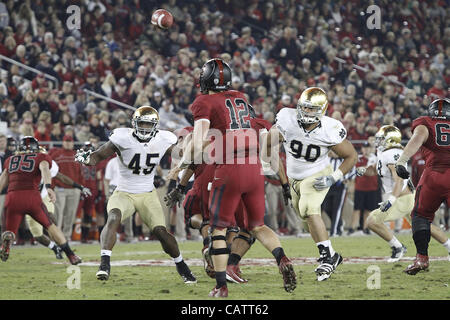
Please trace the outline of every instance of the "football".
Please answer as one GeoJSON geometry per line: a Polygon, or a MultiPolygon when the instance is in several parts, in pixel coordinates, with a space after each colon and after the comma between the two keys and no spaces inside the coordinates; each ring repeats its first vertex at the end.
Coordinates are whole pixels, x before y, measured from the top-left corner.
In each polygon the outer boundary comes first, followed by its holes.
{"type": "Polygon", "coordinates": [[[158,9],[152,14],[151,23],[161,29],[167,29],[171,27],[173,23],[173,18],[172,14],[168,11],[164,9],[158,9]]]}

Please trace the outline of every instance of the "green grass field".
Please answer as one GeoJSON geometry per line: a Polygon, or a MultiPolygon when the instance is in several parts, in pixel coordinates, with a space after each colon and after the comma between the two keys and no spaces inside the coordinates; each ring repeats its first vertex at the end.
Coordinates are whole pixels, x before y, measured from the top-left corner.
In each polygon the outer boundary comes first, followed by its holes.
{"type": "MultiPolygon", "coordinates": [[[[58,299],[93,300],[97,299],[170,300],[206,300],[215,282],[205,274],[200,263],[201,242],[188,241],[179,243],[184,257],[198,279],[198,283],[194,285],[185,285],[177,273],[174,265],[162,251],[159,242],[148,241],[135,244],[117,244],[113,251],[112,264],[127,260],[124,264],[138,262],[136,266],[112,266],[110,279],[106,282],[98,281],[95,276],[98,267],[100,247],[98,244],[72,246],[83,259],[84,263],[80,265],[80,289],[68,289],[67,280],[72,275],[66,272],[70,264],[65,260],[56,260],[52,251],[41,246],[13,246],[9,260],[0,264],[0,300],[28,299],[58,299]],[[159,266],[149,265],[150,262],[163,264],[159,266]]],[[[285,292],[282,285],[282,279],[271,255],[257,242],[242,261],[241,270],[249,282],[245,284],[229,284],[229,299],[238,300],[301,300],[305,299],[320,300],[340,299],[371,300],[425,299],[440,300],[450,300],[450,262],[444,260],[448,254],[443,246],[432,240],[429,251],[431,257],[441,257],[441,261],[432,261],[429,271],[410,276],[402,272],[415,254],[415,248],[410,233],[397,236],[408,248],[407,258],[397,263],[389,264],[383,260],[376,260],[359,263],[344,261],[329,280],[317,283],[314,271],[316,263],[302,263],[301,257],[310,257],[309,261],[318,256],[317,250],[311,238],[283,238],[282,243],[288,256],[295,259],[295,269],[298,279],[297,289],[292,293],[285,292]],[[380,288],[369,290],[366,281],[374,274],[367,272],[370,265],[378,266],[380,271],[380,288]]],[[[390,249],[384,241],[374,236],[332,238],[333,247],[346,258],[355,257],[387,257],[390,253],[390,249]]]]}

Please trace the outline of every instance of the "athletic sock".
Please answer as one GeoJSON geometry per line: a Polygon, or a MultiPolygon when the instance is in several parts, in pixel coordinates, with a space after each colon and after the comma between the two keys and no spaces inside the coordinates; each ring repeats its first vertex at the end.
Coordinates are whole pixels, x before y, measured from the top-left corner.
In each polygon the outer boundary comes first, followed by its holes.
{"type": "Polygon", "coordinates": [[[272,252],[272,253],[276,260],[278,265],[279,265],[281,260],[285,255],[284,251],[282,247],[276,247],[272,252]]]}
{"type": "Polygon", "coordinates": [[[65,252],[67,256],[72,255],[74,254],[67,241],[66,243],[65,243],[61,245],[60,246],[61,249],[65,252]]]}
{"type": "Polygon", "coordinates": [[[221,271],[223,272],[216,272],[216,284],[217,282],[216,288],[221,288],[219,287],[225,286],[227,285],[226,278],[226,271],[221,271]]]}
{"type": "Polygon", "coordinates": [[[55,246],[56,245],[55,242],[51,241],[50,240],[50,245],[49,243],[48,248],[53,250],[53,249],[55,246]]]}
{"type": "Polygon", "coordinates": [[[447,250],[450,254],[450,239],[447,239],[447,240],[443,245],[447,250]]]}
{"type": "Polygon", "coordinates": [[[421,230],[414,233],[413,234],[413,239],[416,246],[417,252],[419,254],[426,256],[428,256],[428,247],[431,235],[431,232],[428,230],[421,230]]]}
{"type": "Polygon", "coordinates": [[[324,240],[326,241],[322,241],[315,244],[318,246],[319,250],[320,253],[320,249],[319,245],[324,246],[324,247],[329,249],[330,256],[333,257],[335,253],[335,252],[331,244],[331,241],[329,240],[324,240]]]}
{"type": "Polygon", "coordinates": [[[177,264],[183,261],[183,258],[180,252],[180,255],[178,257],[174,258],[173,259],[176,264],[177,264]]]}
{"type": "Polygon", "coordinates": [[[207,237],[203,239],[203,243],[204,247],[208,247],[210,243],[211,239],[210,235],[209,237],[208,235],[207,237]]]}
{"type": "MultiPolygon", "coordinates": [[[[231,253],[229,256],[228,262],[227,265],[238,265],[241,259],[241,256],[237,255],[239,254],[231,253]]],[[[277,262],[278,264],[278,259],[277,262]]]]}
{"type": "Polygon", "coordinates": [[[170,232],[171,234],[175,234],[176,230],[176,226],[174,225],[170,225],[170,232]]]}
{"type": "Polygon", "coordinates": [[[110,257],[112,253],[112,251],[110,250],[101,249],[101,256],[104,257],[102,256],[106,256],[110,257]]]}
{"type": "Polygon", "coordinates": [[[402,247],[402,245],[399,241],[394,235],[393,238],[388,242],[391,247],[400,248],[402,247]]]}

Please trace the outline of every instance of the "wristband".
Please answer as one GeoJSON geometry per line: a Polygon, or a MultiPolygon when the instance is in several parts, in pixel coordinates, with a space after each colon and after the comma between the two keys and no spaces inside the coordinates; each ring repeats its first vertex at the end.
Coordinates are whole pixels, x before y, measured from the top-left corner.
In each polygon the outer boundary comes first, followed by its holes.
{"type": "Polygon", "coordinates": [[[73,185],[73,187],[81,190],[83,189],[83,186],[80,185],[74,182],[73,185]]]}
{"type": "Polygon", "coordinates": [[[175,188],[184,194],[185,192],[186,186],[180,185],[182,184],[177,184],[179,185],[175,188]]]}
{"type": "Polygon", "coordinates": [[[52,185],[50,184],[45,184],[45,187],[48,189],[52,189],[52,185]]]}

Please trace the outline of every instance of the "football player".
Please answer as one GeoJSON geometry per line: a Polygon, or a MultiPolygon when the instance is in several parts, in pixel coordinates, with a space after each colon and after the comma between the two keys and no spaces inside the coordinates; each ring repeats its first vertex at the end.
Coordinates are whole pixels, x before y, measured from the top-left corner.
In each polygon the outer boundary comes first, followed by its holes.
{"type": "Polygon", "coordinates": [[[344,174],[350,171],[357,161],[357,154],[353,146],[346,138],[347,134],[346,130],[341,122],[325,115],[328,104],[327,95],[323,89],[316,87],[310,87],[303,91],[298,101],[296,109],[290,108],[284,108],[279,111],[276,117],[276,123],[270,130],[266,145],[267,151],[263,152],[270,158],[273,153],[277,154],[279,149],[279,143],[282,142],[286,151],[287,174],[291,188],[292,204],[297,213],[307,224],[312,237],[318,248],[320,256],[318,260],[319,265],[315,270],[318,282],[328,279],[343,260],[342,256],[333,249],[324,223],[321,216],[321,205],[330,187],[338,181],[343,179],[344,174]],[[331,149],[344,160],[337,170],[333,172],[328,155],[331,149]]]}
{"type": "Polygon", "coordinates": [[[50,170],[52,163],[52,159],[46,154],[40,152],[38,141],[33,137],[29,136],[25,136],[20,141],[17,153],[6,160],[4,165],[5,169],[0,177],[0,190],[8,186],[7,196],[5,203],[5,231],[2,235],[3,244],[0,250],[0,257],[3,261],[7,261],[10,251],[10,247],[14,239],[24,215],[27,214],[47,229],[50,236],[66,254],[71,264],[75,265],[81,263],[81,258],[74,254],[62,232],[52,221],[46,208],[42,201],[41,195],[39,191],[39,184],[42,178],[44,186],[47,188],[48,195],[52,203],[56,202],[56,197],[55,193],[51,187],[51,175],[50,170]]]}
{"type": "MultiPolygon", "coordinates": [[[[40,224],[29,215],[26,215],[26,221],[29,227],[31,233],[36,241],[52,250],[54,252],[57,259],[63,259],[61,248],[52,241],[48,236],[43,233],[43,228],[41,224],[40,224]]],[[[83,195],[89,196],[91,193],[90,189],[76,183],[71,178],[66,176],[59,172],[59,168],[56,162],[52,159],[52,165],[50,169],[51,177],[61,181],[61,182],[79,189],[83,195]]],[[[54,223],[54,212],[55,208],[54,204],[50,200],[47,189],[41,182],[40,188],[41,188],[41,197],[44,204],[51,217],[54,223]]],[[[46,154],[47,152],[45,148],[39,147],[40,152],[46,154]]]]}
{"type": "Polygon", "coordinates": [[[75,160],[89,166],[93,166],[116,153],[119,160],[120,177],[116,189],[108,201],[107,207],[108,217],[106,224],[101,233],[101,263],[96,275],[98,280],[108,280],[110,273],[110,258],[116,239],[116,233],[122,221],[137,211],[145,224],[149,227],[150,231],[161,243],[164,251],[173,258],[178,272],[185,283],[196,283],[196,278],[184,261],[178,247],[177,241],[166,229],[165,216],[153,183],[155,174],[155,169],[164,155],[178,140],[172,132],[157,129],[159,118],[158,112],[150,106],[141,106],[134,113],[132,119],[132,128],[119,128],[115,129],[107,142],[95,151],[78,150],[75,160]]]}
{"type": "MultiPolygon", "coordinates": [[[[376,165],[370,166],[368,170],[362,167],[357,169],[357,175],[364,173],[370,175],[378,174],[381,180],[383,193],[382,198],[383,202],[379,203],[379,208],[372,211],[367,220],[367,227],[377,234],[391,246],[392,250],[392,256],[386,261],[391,262],[397,262],[403,257],[407,250],[405,246],[394,236],[392,232],[384,223],[391,221],[395,221],[404,217],[411,223],[410,213],[414,205],[414,187],[411,180],[404,180],[396,174],[395,163],[401,156],[403,152],[403,148],[401,144],[401,132],[397,127],[390,125],[385,125],[379,129],[375,136],[377,151],[377,160],[376,165]]],[[[444,232],[432,224],[431,229],[431,234],[440,244],[450,243],[444,232]]]]}
{"type": "MultiPolygon", "coordinates": [[[[433,101],[428,108],[428,115],[419,118],[413,121],[412,126],[413,135],[403,151],[403,153],[396,162],[395,167],[398,176],[406,180],[410,176],[406,168],[407,161],[421,148],[424,155],[426,168],[423,172],[416,190],[415,201],[411,214],[413,237],[417,252],[414,263],[410,265],[404,270],[407,274],[414,275],[420,271],[428,269],[429,265],[428,250],[428,246],[431,236],[433,236],[433,227],[432,222],[435,214],[442,202],[446,201],[448,206],[450,203],[450,100],[446,98],[433,101]]],[[[450,249],[450,242],[448,241],[443,245],[450,249]]]]}
{"type": "Polygon", "coordinates": [[[211,234],[211,252],[216,276],[216,285],[209,294],[210,297],[228,297],[228,291],[226,277],[226,269],[230,251],[226,243],[226,228],[235,224],[236,220],[235,213],[242,200],[246,210],[245,220],[236,224],[247,224],[249,232],[260,241],[266,249],[272,253],[276,260],[283,278],[285,291],[292,292],[296,287],[296,276],[291,262],[286,256],[277,235],[264,224],[265,203],[264,198],[264,177],[261,173],[261,165],[256,151],[258,147],[255,130],[252,128],[247,100],[244,94],[237,91],[229,90],[232,76],[231,68],[222,59],[210,59],[203,65],[200,77],[200,87],[202,94],[195,99],[192,105],[192,111],[194,119],[194,126],[192,143],[188,146],[181,162],[181,167],[186,167],[192,164],[192,159],[196,164],[203,161],[204,157],[205,146],[211,143],[208,134],[210,127],[217,135],[212,145],[215,152],[215,170],[209,197],[209,203],[211,234]],[[249,143],[244,143],[235,145],[235,141],[244,141],[249,143]]]}

